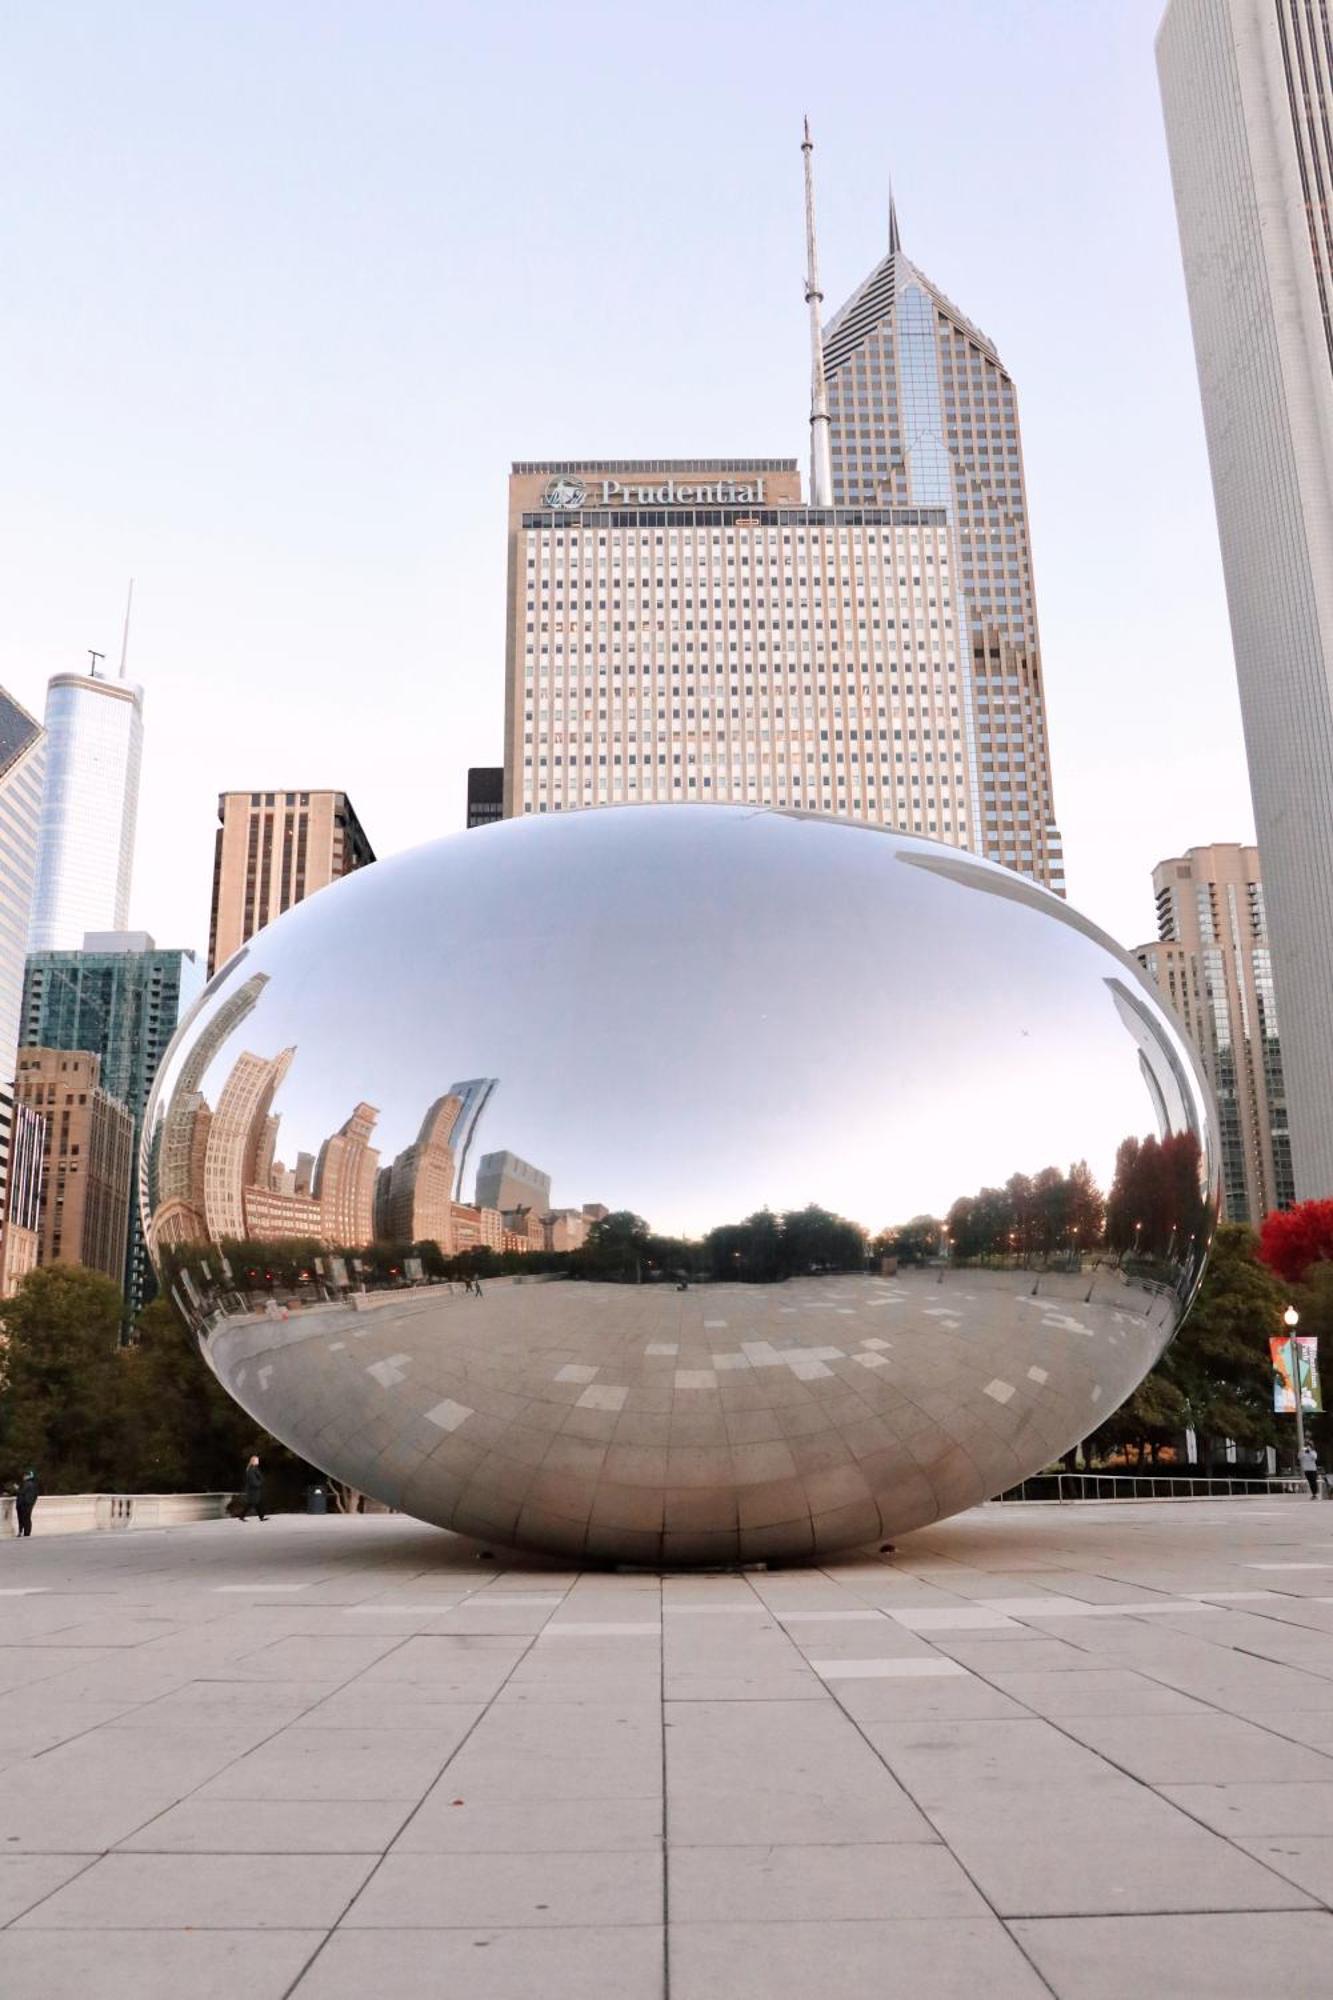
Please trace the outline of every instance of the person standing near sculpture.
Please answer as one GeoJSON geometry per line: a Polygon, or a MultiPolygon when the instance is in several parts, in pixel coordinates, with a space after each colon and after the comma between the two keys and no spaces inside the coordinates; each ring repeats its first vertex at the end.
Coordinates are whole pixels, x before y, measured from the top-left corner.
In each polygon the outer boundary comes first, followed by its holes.
{"type": "Polygon", "coordinates": [[[40,1483],[34,1468],[29,1467],[25,1472],[17,1488],[15,1500],[15,1510],[17,1525],[16,1532],[19,1537],[30,1537],[32,1532],[32,1519],[33,1511],[40,1493],[40,1483]]]}
{"type": "Polygon", "coordinates": [[[243,1505],[239,1516],[240,1521],[247,1520],[251,1509],[257,1511],[260,1520],[264,1521],[268,1518],[264,1510],[263,1493],[263,1475],[257,1455],[252,1455],[245,1468],[243,1505]]]}

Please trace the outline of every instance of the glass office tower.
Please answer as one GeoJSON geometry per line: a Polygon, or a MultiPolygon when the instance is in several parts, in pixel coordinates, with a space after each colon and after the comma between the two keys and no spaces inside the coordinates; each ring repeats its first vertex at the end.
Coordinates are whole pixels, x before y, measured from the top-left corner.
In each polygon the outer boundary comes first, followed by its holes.
{"type": "MultiPolygon", "coordinates": [[[[23,992],[22,1037],[23,1046],[95,1053],[100,1059],[100,1088],[127,1108],[133,1118],[136,1161],[146,1101],[160,1062],[179,1021],[203,989],[203,971],[192,951],[157,949],[150,935],[132,933],[88,934],[82,950],[39,952],[29,958],[23,992]]],[[[154,1289],[143,1242],[137,1199],[131,1201],[125,1260],[125,1290],[128,1316],[133,1317],[154,1289]]]]}
{"type": "Polygon", "coordinates": [[[955,573],[965,621],[964,729],[980,787],[971,843],[974,849],[1064,894],[1063,850],[1055,819],[1016,388],[991,341],[903,254],[895,209],[891,212],[889,252],[824,328],[823,348],[830,422],[833,498],[838,507],[918,506],[947,509],[956,549],[955,573]]]}

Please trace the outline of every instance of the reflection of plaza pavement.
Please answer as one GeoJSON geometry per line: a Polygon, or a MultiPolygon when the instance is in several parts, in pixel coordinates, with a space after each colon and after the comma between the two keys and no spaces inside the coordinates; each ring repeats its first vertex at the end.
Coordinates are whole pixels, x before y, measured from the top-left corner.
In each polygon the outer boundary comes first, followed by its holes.
{"type": "Polygon", "coordinates": [[[209,1340],[209,1357],[223,1382],[264,1426],[329,1473],[439,1526],[573,1555],[590,1550],[624,1561],[763,1559],[876,1540],[982,1500],[1038,1469],[1097,1425],[1130,1391],[1164,1346],[1176,1301],[1107,1267],[1081,1273],[964,1270],[802,1279],[778,1285],[641,1286],[522,1280],[491,1282],[482,1298],[435,1285],[295,1309],[287,1320],[250,1316],[218,1322],[209,1340]]]}
{"type": "Polygon", "coordinates": [[[893,1560],[868,1555],[782,1572],[677,1577],[478,1562],[475,1546],[398,1517],[217,1523],[153,1533],[42,1537],[1,1546],[0,1993],[60,2000],[360,2000],[379,1992],[399,2000],[665,2000],[693,2000],[1100,1999],[1326,1994],[1333,1939],[1333,1517],[1302,1499],[1141,1506],[989,1507],[910,1536],[893,1560]]]}

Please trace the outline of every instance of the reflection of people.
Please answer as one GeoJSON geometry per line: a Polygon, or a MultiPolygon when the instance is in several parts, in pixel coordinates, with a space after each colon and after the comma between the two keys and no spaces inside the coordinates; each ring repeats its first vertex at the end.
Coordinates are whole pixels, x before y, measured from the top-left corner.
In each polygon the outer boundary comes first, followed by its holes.
{"type": "Polygon", "coordinates": [[[252,1508],[258,1512],[259,1519],[264,1522],[267,1518],[263,1504],[263,1475],[257,1455],[252,1455],[245,1468],[243,1505],[239,1517],[241,1521],[246,1521],[252,1508]]]}
{"type": "Polygon", "coordinates": [[[17,1488],[15,1504],[18,1537],[30,1537],[32,1532],[32,1513],[40,1493],[40,1484],[34,1469],[30,1467],[25,1472],[17,1488]]]}
{"type": "Polygon", "coordinates": [[[1307,1442],[1297,1454],[1298,1464],[1305,1475],[1310,1488],[1311,1499],[1319,1498],[1320,1475],[1318,1455],[1313,1445],[1307,1442]]]}

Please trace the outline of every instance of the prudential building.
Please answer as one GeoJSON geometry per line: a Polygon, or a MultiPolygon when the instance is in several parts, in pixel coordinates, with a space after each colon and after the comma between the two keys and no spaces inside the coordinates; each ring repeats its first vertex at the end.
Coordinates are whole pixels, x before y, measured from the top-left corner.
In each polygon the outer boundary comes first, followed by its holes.
{"type": "Polygon", "coordinates": [[[837,814],[928,836],[998,860],[1063,893],[1063,870],[1054,820],[1014,388],[990,344],[937,295],[900,254],[895,221],[889,255],[828,328],[821,328],[807,134],[807,301],[812,327],[811,497],[804,501],[796,461],[785,458],[516,462],[510,480],[505,812],[514,815],[621,802],[735,801],[837,814]]]}

